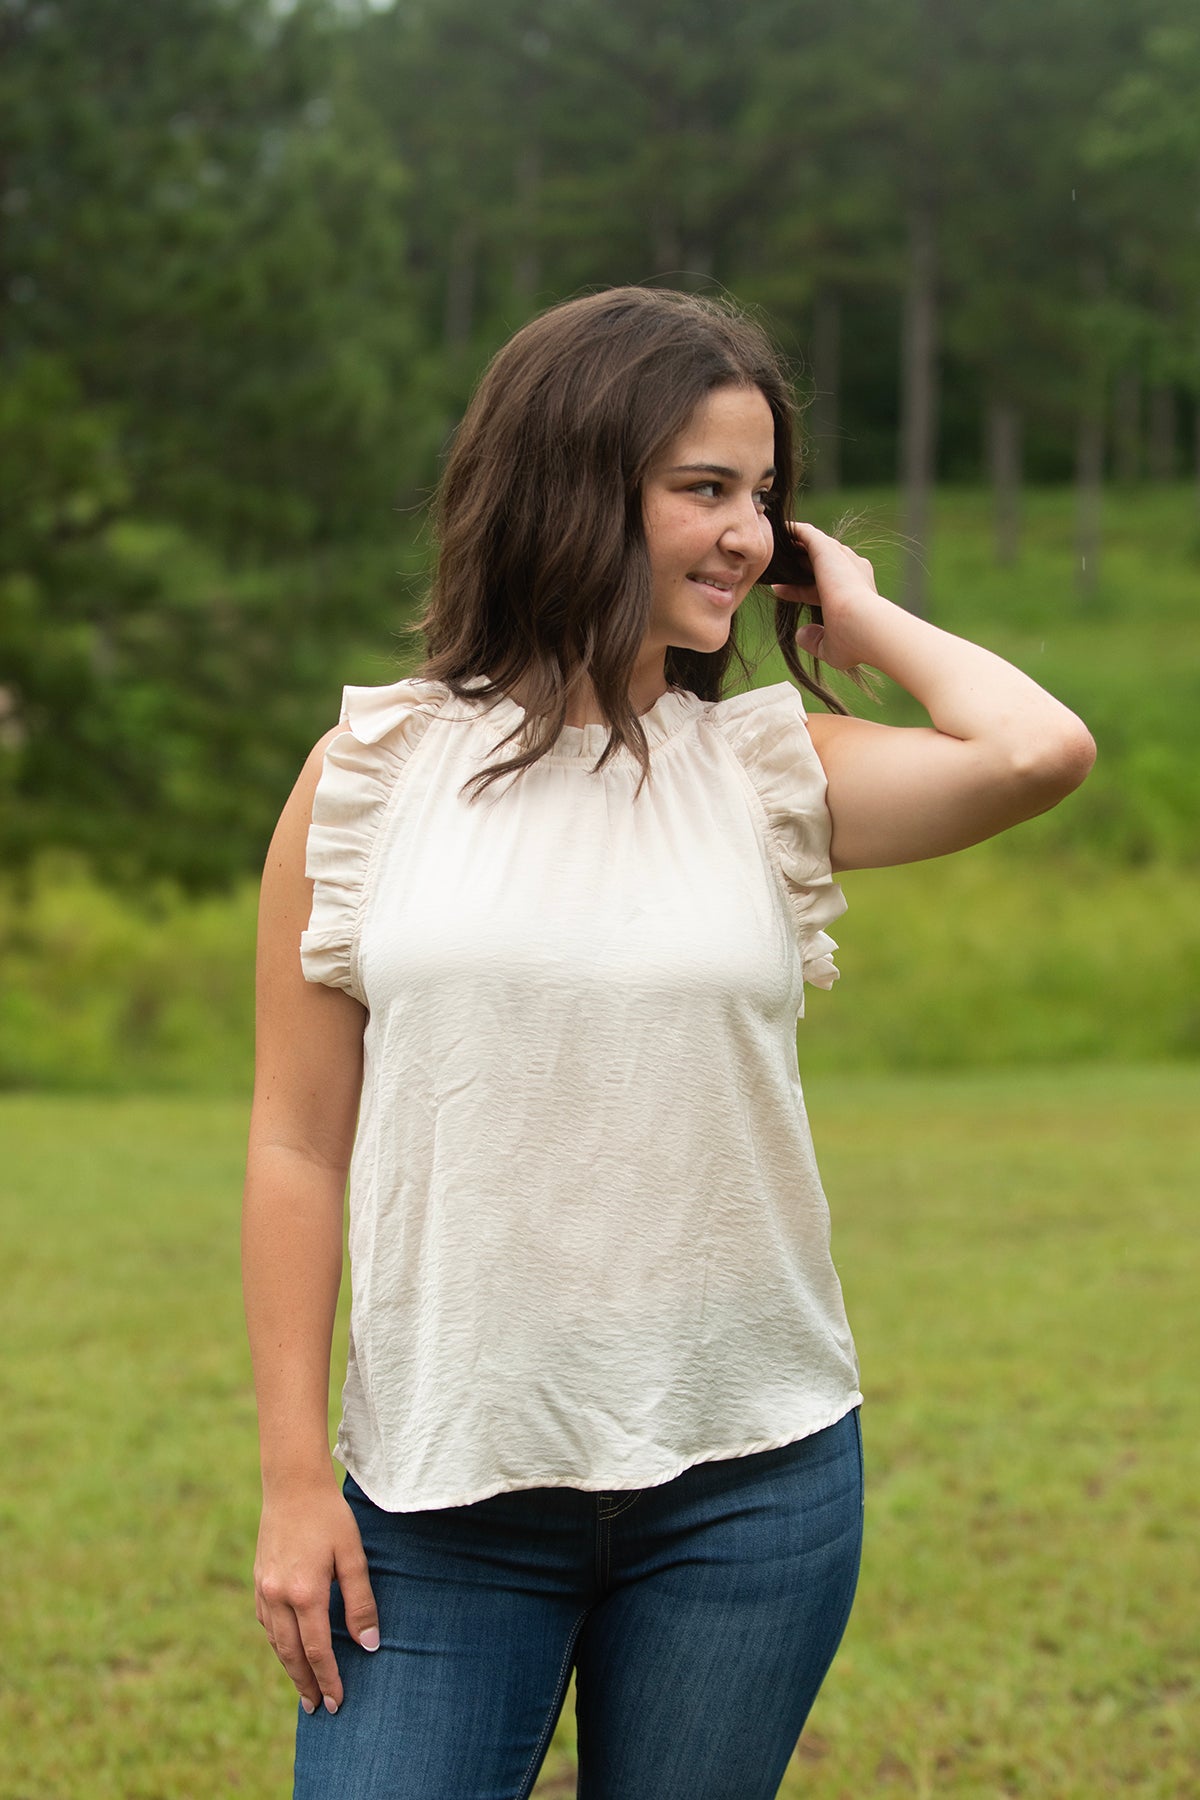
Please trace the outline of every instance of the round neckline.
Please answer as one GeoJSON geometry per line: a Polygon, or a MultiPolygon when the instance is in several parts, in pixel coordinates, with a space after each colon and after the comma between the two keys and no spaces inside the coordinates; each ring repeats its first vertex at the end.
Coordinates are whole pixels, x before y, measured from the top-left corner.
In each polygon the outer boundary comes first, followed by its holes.
{"type": "MultiPolygon", "coordinates": [[[[699,702],[694,694],[685,689],[667,689],[648,710],[638,716],[651,752],[674,735],[699,702]]],[[[554,744],[542,760],[560,758],[597,760],[604,751],[610,736],[610,726],[599,721],[581,725],[564,725],[554,744]]],[[[495,725],[497,738],[501,738],[528,719],[527,711],[506,694],[482,702],[483,714],[495,725]]],[[[472,688],[487,685],[487,676],[470,677],[464,685],[472,688]]],[[[625,745],[619,745],[614,757],[633,755],[625,745]]]]}

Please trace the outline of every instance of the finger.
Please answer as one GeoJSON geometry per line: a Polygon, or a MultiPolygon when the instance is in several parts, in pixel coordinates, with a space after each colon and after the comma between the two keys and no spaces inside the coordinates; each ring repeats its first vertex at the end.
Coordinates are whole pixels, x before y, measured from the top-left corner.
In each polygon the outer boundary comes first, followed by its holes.
{"type": "Polygon", "coordinates": [[[327,1598],[323,1601],[296,1607],[299,1642],[307,1667],[315,1679],[327,1712],[336,1713],[344,1696],[336,1658],[333,1651],[327,1598]]]}
{"type": "Polygon", "coordinates": [[[809,552],[810,558],[815,555],[834,559],[839,557],[851,564],[862,564],[869,568],[870,564],[846,543],[806,521],[792,521],[789,528],[793,536],[797,538],[809,552]]]}
{"type": "Polygon", "coordinates": [[[347,1628],[352,1638],[365,1650],[372,1652],[379,1648],[380,1640],[378,1613],[369,1577],[367,1561],[356,1532],[354,1545],[338,1554],[336,1569],[337,1578],[342,1597],[347,1628]]]}
{"type": "Polygon", "coordinates": [[[285,1606],[277,1606],[271,1610],[265,1624],[268,1637],[274,1651],[296,1688],[306,1712],[313,1713],[322,1702],[322,1687],[304,1651],[300,1626],[293,1609],[285,1606]]]}
{"type": "Polygon", "coordinates": [[[813,656],[820,656],[825,634],[824,625],[810,623],[801,627],[796,634],[796,642],[799,648],[813,656]]]}
{"type": "Polygon", "coordinates": [[[788,522],[788,529],[792,537],[810,549],[815,544],[830,544],[839,542],[809,522],[793,520],[788,522]]]}

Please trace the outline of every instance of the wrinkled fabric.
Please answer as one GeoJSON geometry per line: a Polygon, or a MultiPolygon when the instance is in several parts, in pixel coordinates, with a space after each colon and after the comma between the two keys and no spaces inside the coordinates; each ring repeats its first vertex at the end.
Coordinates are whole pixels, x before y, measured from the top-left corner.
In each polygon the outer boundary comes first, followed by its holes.
{"type": "Polygon", "coordinates": [[[846,907],[830,872],[825,784],[797,690],[786,683],[715,703],[672,689],[643,717],[652,775],[635,799],[641,765],[623,748],[599,771],[606,726],[567,727],[549,755],[470,801],[463,782],[520,747],[499,742],[525,720],[515,702],[452,696],[442,683],[413,680],[345,693],[342,731],[328,746],[307,849],[315,901],[300,952],[306,978],[346,989],[367,1007],[363,1093],[350,1188],[351,1338],[337,1454],[370,1499],[390,1512],[462,1505],[508,1490],[560,1486],[600,1491],[654,1487],[696,1463],[780,1447],[836,1422],[862,1400],[795,1057],[805,980],[831,986],[833,941],[824,930],[846,907]]]}

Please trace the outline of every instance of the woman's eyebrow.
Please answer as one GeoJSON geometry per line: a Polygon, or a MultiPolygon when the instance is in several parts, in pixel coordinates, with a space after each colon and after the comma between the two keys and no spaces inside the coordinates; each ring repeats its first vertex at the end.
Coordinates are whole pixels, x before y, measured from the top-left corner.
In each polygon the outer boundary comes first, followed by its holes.
{"type": "MultiPolygon", "coordinates": [[[[691,464],[677,465],[667,472],[672,474],[687,473],[703,473],[714,474],[733,481],[740,481],[743,473],[738,469],[722,465],[699,463],[691,464]]],[[[774,466],[769,466],[763,473],[762,480],[773,479],[776,473],[774,466]]]]}

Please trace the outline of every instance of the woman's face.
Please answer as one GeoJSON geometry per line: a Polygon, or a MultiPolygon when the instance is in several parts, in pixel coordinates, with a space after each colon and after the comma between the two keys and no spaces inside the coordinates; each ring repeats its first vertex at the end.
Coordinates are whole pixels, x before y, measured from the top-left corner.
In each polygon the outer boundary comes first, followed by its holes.
{"type": "Polygon", "coordinates": [[[757,387],[726,386],[713,390],[651,470],[643,491],[643,517],[652,577],[651,617],[643,654],[656,656],[671,646],[709,652],[721,649],[728,637],[733,614],[766,567],[773,552],[773,532],[763,510],[774,478],[774,421],[766,399],[757,387]]]}

